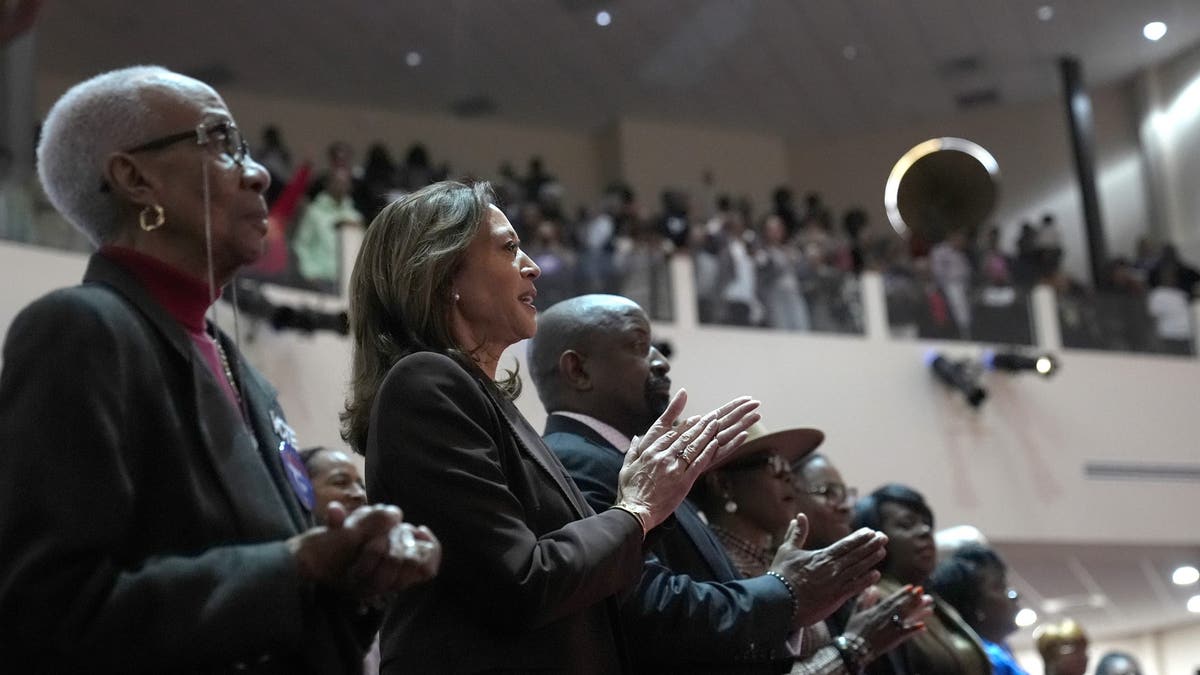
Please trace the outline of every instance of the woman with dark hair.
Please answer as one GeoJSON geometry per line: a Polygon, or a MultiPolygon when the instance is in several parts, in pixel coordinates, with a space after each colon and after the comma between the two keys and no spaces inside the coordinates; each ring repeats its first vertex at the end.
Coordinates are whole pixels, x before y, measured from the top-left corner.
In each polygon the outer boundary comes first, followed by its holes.
{"type": "Polygon", "coordinates": [[[1095,675],[1142,675],[1142,671],[1138,662],[1132,655],[1125,652],[1113,651],[1105,654],[1099,661],[1096,668],[1095,675]]]}
{"type": "Polygon", "coordinates": [[[746,439],[745,429],[757,420],[757,402],[744,397],[674,426],[687,400],[681,391],[654,425],[628,448],[613,507],[597,514],[588,505],[556,458],[512,403],[521,385],[513,372],[497,380],[500,357],[508,347],[535,334],[537,265],[524,253],[509,221],[493,203],[488,185],[447,182],[430,185],[387,206],[368,229],[351,278],[350,310],[354,341],[352,393],[343,417],[345,439],[366,456],[368,492],[372,499],[393,502],[437,531],[445,553],[438,581],[405,595],[388,609],[382,632],[383,672],[502,672],[619,673],[628,668],[619,632],[616,595],[635,584],[643,568],[646,535],[672,514],[702,471],[746,439]]]}
{"type": "Polygon", "coordinates": [[[1019,609],[1017,593],[1008,586],[1006,565],[993,549],[978,543],[968,543],[956,550],[952,556],[938,565],[931,578],[931,589],[935,595],[951,605],[979,636],[997,675],[1028,675],[1017,662],[1006,640],[1016,629],[1015,617],[1019,609]]]}
{"type": "MultiPolygon", "coordinates": [[[[933,537],[933,514],[920,493],[905,485],[887,484],[859,501],[855,509],[854,526],[879,530],[888,536],[887,555],[880,565],[882,577],[878,587],[885,596],[907,584],[925,585],[937,564],[937,552],[933,537]]],[[[934,613],[925,619],[926,630],[869,665],[865,672],[874,675],[915,675],[919,673],[937,673],[941,675],[986,675],[992,672],[991,665],[978,636],[950,605],[934,596],[934,613]]]]}

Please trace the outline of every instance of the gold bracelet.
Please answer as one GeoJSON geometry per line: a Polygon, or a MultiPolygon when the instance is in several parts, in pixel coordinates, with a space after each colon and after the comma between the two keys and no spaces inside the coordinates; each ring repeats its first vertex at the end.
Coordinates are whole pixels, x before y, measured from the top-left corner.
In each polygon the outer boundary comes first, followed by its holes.
{"type": "Polygon", "coordinates": [[[642,531],[644,540],[648,534],[648,531],[643,516],[629,507],[622,504],[616,504],[610,508],[621,510],[631,515],[638,523],[642,531]]]}

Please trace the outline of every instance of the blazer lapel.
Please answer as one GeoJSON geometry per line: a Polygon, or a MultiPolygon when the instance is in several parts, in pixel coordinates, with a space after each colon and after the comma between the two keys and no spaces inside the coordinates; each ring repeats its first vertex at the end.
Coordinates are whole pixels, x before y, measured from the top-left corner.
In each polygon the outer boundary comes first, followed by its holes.
{"type": "Polygon", "coordinates": [[[292,522],[293,526],[298,532],[308,528],[310,521],[309,512],[300,502],[286,474],[279,448],[281,443],[293,439],[287,438],[291,427],[286,427],[282,412],[277,406],[274,389],[254,371],[246,367],[242,356],[231,343],[227,335],[221,334],[220,338],[227,354],[234,355],[232,366],[245,404],[247,417],[254,436],[256,453],[274,485],[277,493],[292,522]]]}
{"type": "Polygon", "coordinates": [[[546,446],[539,435],[528,423],[511,402],[501,403],[482,382],[481,387],[500,413],[500,417],[513,432],[518,446],[540,466],[560,490],[580,518],[596,514],[573,482],[567,475],[560,462],[546,446]]]}

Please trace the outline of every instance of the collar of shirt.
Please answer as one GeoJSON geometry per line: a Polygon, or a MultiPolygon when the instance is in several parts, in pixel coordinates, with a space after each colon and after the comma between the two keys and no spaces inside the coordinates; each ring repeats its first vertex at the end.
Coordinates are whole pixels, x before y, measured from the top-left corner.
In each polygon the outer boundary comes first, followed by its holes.
{"type": "Polygon", "coordinates": [[[585,414],[565,411],[555,411],[552,415],[559,415],[580,422],[595,432],[622,454],[626,453],[632,440],[612,426],[600,420],[585,414]]]}

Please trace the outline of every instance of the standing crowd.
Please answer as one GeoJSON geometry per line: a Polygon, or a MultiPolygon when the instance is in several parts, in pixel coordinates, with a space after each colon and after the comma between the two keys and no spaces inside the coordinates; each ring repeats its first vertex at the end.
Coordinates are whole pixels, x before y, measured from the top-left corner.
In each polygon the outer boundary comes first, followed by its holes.
{"type": "MultiPolygon", "coordinates": [[[[857,500],[818,429],[765,430],[754,399],[744,395],[703,414],[686,416],[687,393],[672,390],[669,363],[653,344],[647,309],[629,297],[594,292],[567,298],[540,312],[542,270],[487,184],[438,181],[386,203],[372,219],[350,278],[352,377],[342,421],[344,439],[366,458],[365,481],[344,453],[301,449],[271,387],[207,313],[224,286],[261,256],[268,232],[270,173],[253,158],[222,98],[206,84],[160,67],[138,67],[105,73],[73,87],[52,108],[38,149],[40,177],[55,207],[98,246],[81,285],[52,292],[27,307],[8,329],[0,388],[0,663],[23,672],[495,673],[750,672],[839,673],[1020,673],[1005,643],[1018,605],[998,554],[983,546],[965,547],[938,564],[932,507],[912,487],[888,484],[857,500]],[[540,434],[513,405],[524,381],[498,363],[505,348],[528,338],[530,378],[550,418],[540,434]]],[[[1063,630],[1047,638],[1049,673],[1082,675],[1087,639],[1063,630]]],[[[335,171],[320,189],[332,197],[355,187],[335,171]]],[[[751,309],[722,308],[739,320],[751,309]]]]}

